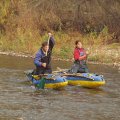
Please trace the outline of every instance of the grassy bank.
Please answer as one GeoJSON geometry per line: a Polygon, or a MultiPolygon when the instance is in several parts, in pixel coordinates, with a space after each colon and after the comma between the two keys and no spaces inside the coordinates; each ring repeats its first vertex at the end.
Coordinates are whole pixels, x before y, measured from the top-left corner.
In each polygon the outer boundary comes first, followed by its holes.
{"type": "MultiPolygon", "coordinates": [[[[77,32],[59,32],[53,33],[56,41],[56,44],[54,48],[53,53],[54,58],[69,59],[71,60],[73,57],[74,46],[74,42],[77,40],[81,40],[85,49],[87,50],[88,54],[88,60],[93,62],[108,63],[116,64],[120,64],[120,44],[118,43],[110,43],[110,42],[112,38],[113,34],[109,34],[107,28],[104,28],[102,32],[98,35],[96,32],[92,32],[88,34],[84,35],[81,34],[77,32]]],[[[16,34],[14,35],[1,35],[0,38],[0,50],[3,51],[7,52],[12,51],[16,53],[20,53],[33,55],[34,56],[37,51],[40,47],[42,42],[48,39],[47,34],[45,34],[41,36],[38,31],[27,30],[27,32],[23,32],[21,29],[17,29],[16,34]]]]}
{"type": "Polygon", "coordinates": [[[88,54],[88,60],[95,62],[106,63],[119,64],[120,60],[120,40],[119,33],[120,29],[119,24],[119,4],[118,0],[111,2],[108,7],[106,0],[98,3],[98,1],[90,1],[94,4],[89,4],[88,0],[83,0],[83,2],[72,0],[73,1],[55,0],[50,1],[42,0],[44,1],[37,0],[39,1],[29,0],[17,0],[19,1],[11,0],[6,1],[2,0],[0,2],[0,51],[10,52],[11,51],[15,53],[28,55],[29,54],[33,56],[40,47],[42,42],[48,39],[48,35],[44,33],[47,31],[51,31],[53,33],[56,40],[56,44],[53,53],[54,58],[69,59],[71,60],[73,58],[74,42],[77,40],[81,40],[85,49],[87,50],[88,54]],[[97,7],[97,12],[96,10],[97,7]]]}

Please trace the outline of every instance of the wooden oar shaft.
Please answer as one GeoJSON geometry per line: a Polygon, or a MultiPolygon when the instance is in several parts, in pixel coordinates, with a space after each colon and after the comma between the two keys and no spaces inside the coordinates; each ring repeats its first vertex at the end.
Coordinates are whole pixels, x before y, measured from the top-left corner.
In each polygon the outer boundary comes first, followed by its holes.
{"type": "Polygon", "coordinates": [[[60,76],[84,76],[80,74],[79,75],[75,74],[74,74],[63,74],[60,76]]]}
{"type": "Polygon", "coordinates": [[[80,74],[63,74],[60,76],[67,76],[80,77],[86,78],[92,80],[95,80],[91,78],[90,77],[84,76],[83,75],[79,73],[80,74]]]}
{"type": "MultiPolygon", "coordinates": [[[[66,73],[65,71],[69,69],[62,69],[58,67],[57,66],[58,72],[59,73],[60,72],[64,73],[60,76],[71,76],[82,77],[93,80],[95,80],[89,77],[85,76],[84,77],[82,73],[66,73]]],[[[56,70],[55,74],[57,72],[56,70]]]]}
{"type": "MultiPolygon", "coordinates": [[[[49,47],[49,42],[50,38],[49,36],[47,41],[48,45],[49,47]]],[[[47,50],[46,53],[46,57],[48,53],[48,52],[47,50]]]]}
{"type": "Polygon", "coordinates": [[[47,76],[49,74],[40,74],[36,76],[42,77],[43,76],[47,76]]]}
{"type": "Polygon", "coordinates": [[[50,78],[44,77],[45,79],[50,80],[55,80],[55,78],[50,78]]]}

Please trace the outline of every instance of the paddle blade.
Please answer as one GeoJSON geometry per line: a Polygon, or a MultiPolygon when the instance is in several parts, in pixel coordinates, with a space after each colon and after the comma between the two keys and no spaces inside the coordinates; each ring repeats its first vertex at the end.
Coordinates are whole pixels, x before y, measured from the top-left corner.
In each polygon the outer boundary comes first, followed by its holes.
{"type": "Polygon", "coordinates": [[[35,86],[39,89],[44,89],[45,85],[45,81],[46,79],[45,78],[41,78],[40,83],[35,86]]]}

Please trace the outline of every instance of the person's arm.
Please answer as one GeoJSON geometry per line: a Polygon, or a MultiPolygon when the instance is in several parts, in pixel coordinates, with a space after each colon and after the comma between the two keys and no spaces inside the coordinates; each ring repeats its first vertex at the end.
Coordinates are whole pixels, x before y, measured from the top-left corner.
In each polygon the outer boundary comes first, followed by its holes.
{"type": "Polygon", "coordinates": [[[39,51],[38,51],[34,59],[34,64],[39,67],[42,66],[42,62],[40,62],[41,58],[41,55],[39,51]]]}
{"type": "Polygon", "coordinates": [[[88,56],[84,55],[82,56],[81,57],[80,55],[79,60],[86,60],[86,57],[88,56]]]}
{"type": "Polygon", "coordinates": [[[86,52],[83,48],[84,55],[79,57],[79,60],[86,60],[87,56],[86,52]]]}
{"type": "Polygon", "coordinates": [[[37,67],[41,67],[41,66],[45,68],[46,68],[46,63],[41,62],[42,55],[41,55],[40,51],[38,51],[34,59],[34,63],[37,67]]]}
{"type": "Polygon", "coordinates": [[[76,48],[74,51],[74,58],[75,60],[79,60],[80,54],[79,56],[79,52],[76,48]]]}
{"type": "Polygon", "coordinates": [[[85,51],[84,50],[84,55],[82,56],[80,56],[80,54],[78,50],[76,48],[74,51],[74,59],[77,60],[85,60],[87,56],[85,51]]]}
{"type": "Polygon", "coordinates": [[[51,33],[48,33],[50,39],[49,40],[49,48],[52,52],[52,50],[55,44],[55,42],[54,38],[51,33]]]}

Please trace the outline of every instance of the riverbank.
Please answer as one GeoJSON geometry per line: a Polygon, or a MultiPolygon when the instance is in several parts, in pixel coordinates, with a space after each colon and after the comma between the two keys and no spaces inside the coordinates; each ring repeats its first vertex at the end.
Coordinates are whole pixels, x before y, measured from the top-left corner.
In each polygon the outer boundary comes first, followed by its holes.
{"type": "MultiPolygon", "coordinates": [[[[16,53],[12,51],[10,52],[6,52],[0,51],[0,55],[8,55],[18,57],[29,58],[27,57],[32,58],[34,58],[34,55],[27,54],[21,53],[16,53]]],[[[120,62],[116,63],[103,63],[102,61],[102,63],[98,61],[92,61],[88,60],[88,63],[93,64],[102,64],[110,66],[117,67],[119,71],[120,67],[120,62]]],[[[52,59],[57,61],[61,61],[72,62],[75,60],[73,59],[67,59],[57,58],[54,56],[53,55],[52,59]]]]}
{"type": "MultiPolygon", "coordinates": [[[[59,32],[53,33],[55,40],[56,43],[54,48],[53,51],[53,58],[56,60],[72,61],[74,48],[75,47],[74,44],[76,40],[80,40],[83,44],[83,46],[86,50],[88,54],[88,62],[104,64],[108,65],[119,66],[120,68],[120,43],[112,43],[111,40],[113,38],[113,34],[109,34],[107,28],[104,28],[102,32],[101,32],[98,36],[96,32],[92,32],[88,34],[84,35],[83,35],[78,32],[59,32]]],[[[27,32],[27,33],[17,35],[12,39],[9,38],[12,36],[8,36],[4,35],[0,37],[0,54],[10,55],[14,56],[29,57],[33,57],[40,47],[42,42],[48,39],[48,35],[46,34],[42,35],[42,36],[36,32],[35,31],[33,35],[31,32],[27,32]]]]}
{"type": "MultiPolygon", "coordinates": [[[[81,3],[79,7],[77,2],[70,2],[70,7],[68,3],[64,3],[66,10],[63,10],[63,2],[59,3],[58,13],[53,11],[57,11],[56,4],[52,4],[56,9],[51,9],[51,3],[44,1],[50,10],[50,12],[48,8],[43,12],[41,12],[37,9],[32,9],[32,7],[42,5],[35,1],[36,5],[32,3],[29,7],[29,3],[25,0],[14,2],[9,0],[6,2],[0,1],[1,5],[0,30],[0,49],[2,52],[6,52],[6,54],[21,56],[26,57],[28,56],[33,57],[40,47],[43,41],[48,40],[48,32],[52,33],[55,39],[55,46],[53,50],[53,55],[55,59],[59,60],[63,60],[70,61],[73,57],[73,53],[75,45],[74,44],[76,40],[80,40],[88,54],[88,61],[91,62],[105,64],[110,64],[115,66],[119,66],[120,62],[120,39],[119,28],[120,30],[118,19],[113,17],[118,15],[117,6],[114,6],[116,8],[114,12],[113,8],[113,3],[111,3],[109,7],[110,7],[113,12],[113,16],[108,15],[108,11],[105,12],[104,6],[102,11],[102,4],[107,2],[102,2],[100,8],[97,12],[92,9],[96,7],[90,6],[93,4],[85,4],[81,3]],[[86,7],[91,8],[86,11],[86,9],[81,9],[86,7]],[[111,7],[112,4],[112,9],[111,7]]],[[[94,2],[93,6],[97,6],[99,4],[94,2]]],[[[118,5],[119,7],[117,0],[114,5],[118,5]]],[[[44,9],[44,5],[39,7],[44,9]]],[[[110,9],[106,8],[106,10],[110,10],[110,9]]],[[[5,53],[0,53],[3,54],[5,53]]]]}

